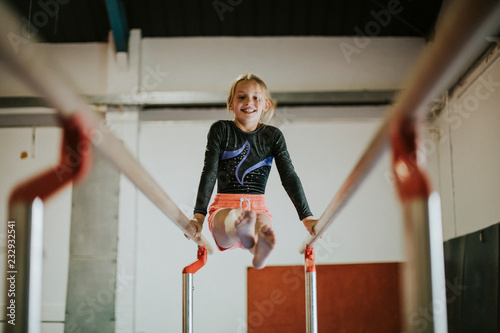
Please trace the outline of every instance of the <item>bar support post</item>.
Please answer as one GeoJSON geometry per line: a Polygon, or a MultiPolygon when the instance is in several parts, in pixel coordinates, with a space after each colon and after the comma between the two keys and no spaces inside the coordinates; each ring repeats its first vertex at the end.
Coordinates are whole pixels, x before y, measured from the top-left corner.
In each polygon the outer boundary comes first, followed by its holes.
{"type": "Polygon", "coordinates": [[[305,253],[305,284],[306,306],[306,333],[318,333],[317,314],[317,297],[316,276],[316,272],[314,250],[313,246],[306,246],[305,253]]]}
{"type": "Polygon", "coordinates": [[[411,117],[401,116],[391,130],[392,160],[395,183],[399,198],[403,208],[407,259],[402,272],[402,280],[405,331],[411,333],[447,333],[447,323],[446,298],[441,213],[439,197],[437,193],[431,193],[427,177],[421,169],[414,155],[418,150],[415,119],[411,117]]]}
{"type": "Polygon", "coordinates": [[[207,258],[207,248],[204,246],[199,246],[197,254],[197,261],[188,266],[183,269],[183,300],[182,304],[183,310],[183,333],[193,333],[193,292],[194,288],[193,283],[193,275],[206,264],[207,258]]]}
{"type": "Polygon", "coordinates": [[[402,273],[402,280],[404,299],[404,312],[406,332],[447,333],[447,318],[445,276],[440,202],[439,195],[435,192],[430,195],[428,199],[414,200],[403,205],[404,211],[406,242],[407,260],[402,273]]]}
{"type": "Polygon", "coordinates": [[[25,332],[32,333],[40,333],[42,297],[43,233],[43,203],[38,197],[31,202],[12,204],[9,209],[9,219],[7,223],[6,287],[6,314],[5,333],[25,332]]]}
{"type": "Polygon", "coordinates": [[[192,333],[193,331],[193,273],[183,273],[183,315],[183,333],[192,333]]]}
{"type": "Polygon", "coordinates": [[[5,333],[18,332],[39,333],[41,324],[43,241],[43,202],[71,182],[76,182],[82,179],[90,169],[92,157],[89,138],[83,130],[84,126],[84,121],[80,115],[75,114],[68,119],[62,120],[64,132],[59,163],[19,184],[11,191],[8,202],[9,209],[7,225],[6,282],[6,289],[5,298],[7,310],[6,316],[5,333]],[[75,158],[70,152],[79,151],[80,147],[85,153],[78,156],[78,163],[75,163],[75,158]]]}

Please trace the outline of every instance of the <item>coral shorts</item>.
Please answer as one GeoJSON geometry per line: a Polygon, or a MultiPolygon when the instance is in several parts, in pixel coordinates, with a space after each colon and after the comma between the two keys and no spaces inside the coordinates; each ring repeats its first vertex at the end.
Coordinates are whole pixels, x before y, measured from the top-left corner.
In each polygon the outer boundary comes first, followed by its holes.
{"type": "MultiPolygon", "coordinates": [[[[222,209],[237,209],[239,208],[248,209],[249,202],[252,209],[258,214],[265,214],[272,222],[272,215],[265,201],[265,195],[257,194],[229,194],[217,193],[213,202],[209,208],[208,226],[213,236],[214,236],[212,226],[215,215],[222,209]]],[[[245,249],[240,242],[228,248],[221,248],[214,237],[216,244],[220,251],[231,249],[240,248],[245,249]]]]}

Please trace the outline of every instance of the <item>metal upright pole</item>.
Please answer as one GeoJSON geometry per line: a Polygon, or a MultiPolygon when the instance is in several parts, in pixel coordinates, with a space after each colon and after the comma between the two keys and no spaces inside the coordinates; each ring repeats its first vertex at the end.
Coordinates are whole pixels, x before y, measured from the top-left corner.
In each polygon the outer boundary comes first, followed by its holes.
{"type": "Polygon", "coordinates": [[[43,258],[43,203],[40,198],[36,198],[31,205],[31,218],[30,253],[29,276],[29,315],[28,322],[29,328],[28,333],[39,333],[41,328],[42,290],[43,258]]]}
{"type": "Polygon", "coordinates": [[[183,315],[183,333],[192,333],[193,331],[193,273],[183,273],[183,315]]]}
{"type": "Polygon", "coordinates": [[[314,252],[314,248],[311,246],[307,246],[305,252],[305,284],[306,306],[306,333],[318,333],[317,314],[317,299],[316,276],[316,272],[314,252]]]}
{"type": "Polygon", "coordinates": [[[403,203],[406,239],[407,261],[404,267],[402,283],[404,294],[405,324],[407,332],[442,333],[447,333],[446,289],[445,284],[444,259],[442,235],[441,213],[439,195],[433,192],[428,198],[417,199],[403,203]]]}
{"type": "Polygon", "coordinates": [[[392,160],[396,188],[403,208],[405,228],[406,251],[407,257],[402,276],[402,282],[404,294],[404,300],[405,328],[407,332],[443,333],[447,333],[447,318],[445,288],[444,263],[442,229],[439,196],[435,193],[431,195],[426,175],[421,169],[414,157],[418,147],[416,137],[416,123],[414,118],[402,116],[391,130],[391,141],[393,148],[392,160]]]}
{"type": "Polygon", "coordinates": [[[7,223],[7,245],[6,268],[6,316],[5,333],[21,332],[36,333],[40,332],[41,318],[42,294],[43,230],[43,203],[39,198],[35,198],[33,202],[12,204],[9,209],[9,219],[7,223]]]}
{"type": "Polygon", "coordinates": [[[193,333],[193,275],[195,273],[206,264],[207,258],[207,250],[205,246],[199,246],[197,254],[197,261],[188,266],[183,269],[183,323],[183,333],[193,333]]]}
{"type": "Polygon", "coordinates": [[[46,200],[70,182],[80,179],[90,170],[91,151],[81,156],[79,163],[75,163],[69,152],[74,151],[88,140],[82,129],[82,119],[76,115],[63,122],[64,132],[60,160],[58,164],[17,185],[10,194],[8,204],[9,209],[7,225],[6,282],[6,292],[5,297],[7,310],[5,332],[14,332],[32,333],[40,331],[41,314],[43,245],[43,201],[46,200]]]}

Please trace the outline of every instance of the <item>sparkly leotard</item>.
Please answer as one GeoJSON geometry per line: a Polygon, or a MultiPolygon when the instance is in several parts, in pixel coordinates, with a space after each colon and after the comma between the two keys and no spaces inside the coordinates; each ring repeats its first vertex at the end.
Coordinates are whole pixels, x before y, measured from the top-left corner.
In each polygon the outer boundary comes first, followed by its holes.
{"type": "Polygon", "coordinates": [[[250,194],[264,194],[273,159],[275,159],[282,184],[294,205],[301,220],[312,215],[307,202],[300,180],[295,171],[287,149],[285,139],[282,133],[278,128],[268,125],[263,125],[253,132],[245,132],[238,128],[234,122],[225,120],[214,123],[210,129],[206,148],[204,165],[202,173],[194,212],[206,215],[208,205],[217,179],[217,193],[250,194]]]}

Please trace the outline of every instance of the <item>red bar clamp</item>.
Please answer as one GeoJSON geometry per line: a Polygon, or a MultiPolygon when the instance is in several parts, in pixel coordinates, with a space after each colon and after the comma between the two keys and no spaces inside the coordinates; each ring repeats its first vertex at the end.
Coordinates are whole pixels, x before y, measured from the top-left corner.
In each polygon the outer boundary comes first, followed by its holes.
{"type": "Polygon", "coordinates": [[[207,261],[207,250],[205,245],[203,246],[198,246],[197,259],[195,262],[185,267],[182,272],[184,274],[193,274],[195,273],[205,265],[207,261]]]}
{"type": "Polygon", "coordinates": [[[392,164],[395,181],[395,186],[402,201],[405,201],[417,198],[427,198],[430,193],[429,184],[427,178],[418,165],[418,152],[416,138],[416,124],[413,118],[402,115],[395,123],[390,131],[390,136],[392,147],[392,164]]]}
{"type": "Polygon", "coordinates": [[[307,244],[304,252],[305,258],[305,269],[306,273],[316,272],[315,262],[315,258],[314,247],[307,244]]]}
{"type": "Polygon", "coordinates": [[[22,202],[29,202],[38,197],[43,201],[50,197],[65,186],[71,181],[81,181],[90,170],[93,158],[92,149],[92,145],[85,127],[85,119],[80,115],[76,113],[71,117],[63,122],[63,136],[60,159],[58,164],[45,171],[40,174],[25,181],[20,184],[12,191],[9,199],[9,203],[22,202]]]}

